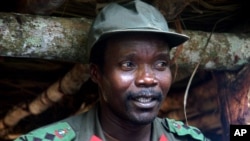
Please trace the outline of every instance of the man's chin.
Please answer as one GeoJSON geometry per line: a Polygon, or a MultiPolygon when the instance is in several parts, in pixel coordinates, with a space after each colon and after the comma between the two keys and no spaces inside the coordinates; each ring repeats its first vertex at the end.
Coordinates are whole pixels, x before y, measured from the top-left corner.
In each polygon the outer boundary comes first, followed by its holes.
{"type": "Polygon", "coordinates": [[[139,125],[146,125],[151,124],[156,117],[157,116],[142,116],[132,119],[131,120],[132,124],[139,125]]]}

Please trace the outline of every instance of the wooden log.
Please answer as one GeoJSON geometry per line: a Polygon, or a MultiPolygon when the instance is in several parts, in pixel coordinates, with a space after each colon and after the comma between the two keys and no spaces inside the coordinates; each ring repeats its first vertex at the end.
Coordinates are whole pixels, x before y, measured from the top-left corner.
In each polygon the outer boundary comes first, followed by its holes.
{"type": "MultiPolygon", "coordinates": [[[[87,33],[91,23],[91,20],[84,18],[65,18],[29,15],[9,13],[0,13],[0,56],[23,57],[60,60],[67,61],[86,63],[88,56],[88,50],[86,47],[86,43],[87,33]]],[[[249,34],[218,33],[213,34],[205,51],[204,46],[206,43],[210,33],[207,32],[186,30],[183,32],[192,38],[184,44],[184,48],[178,56],[175,56],[175,61],[179,68],[188,70],[187,71],[189,75],[197,63],[202,59],[203,59],[200,66],[201,69],[229,70],[233,70],[237,69],[245,64],[249,63],[250,57],[250,38],[249,34]]],[[[175,50],[174,48],[171,53],[171,57],[174,58],[175,50]]]]}
{"type": "MultiPolygon", "coordinates": [[[[199,72],[196,77],[196,79],[198,78],[197,77],[202,80],[195,80],[198,81],[194,83],[189,92],[190,93],[187,100],[187,111],[186,109],[188,124],[191,125],[195,126],[203,130],[208,132],[213,130],[216,129],[216,134],[221,134],[222,130],[220,110],[218,96],[217,86],[216,79],[212,78],[211,77],[210,79],[211,75],[206,76],[206,78],[201,78],[204,74],[203,72],[199,72]]],[[[175,87],[174,90],[170,91],[163,103],[160,110],[159,115],[161,117],[165,117],[172,118],[178,120],[185,121],[183,102],[184,98],[184,92],[185,88],[178,86],[180,87],[175,87]]]]}
{"type": "MultiPolygon", "coordinates": [[[[210,111],[214,109],[218,109],[219,104],[218,106],[217,84],[216,79],[212,78],[210,78],[212,74],[205,76],[207,77],[201,78],[204,73],[205,72],[198,72],[192,86],[189,91],[190,94],[187,100],[188,105],[187,106],[187,114],[193,115],[191,114],[194,113],[203,113],[207,111],[210,111]]],[[[180,118],[184,119],[183,103],[185,90],[187,84],[183,84],[178,84],[181,86],[176,86],[171,88],[171,90],[168,94],[161,107],[162,116],[170,117],[167,115],[163,114],[169,112],[167,111],[182,110],[182,116],[177,116],[180,118]]],[[[177,84],[179,83],[175,84],[173,85],[179,85],[177,84]]]]}
{"type": "Polygon", "coordinates": [[[8,13],[0,13],[0,56],[21,57],[30,58],[34,58],[49,59],[66,61],[75,62],[79,62],[86,63],[88,56],[88,51],[85,47],[86,39],[86,35],[90,25],[91,21],[85,18],[64,18],[44,16],[31,15],[8,13]]]}
{"type": "Polygon", "coordinates": [[[222,113],[222,121],[224,133],[223,132],[224,138],[225,140],[229,140],[230,135],[229,130],[229,125],[232,124],[237,124],[242,125],[247,124],[247,119],[249,119],[249,112],[248,102],[250,90],[250,65],[246,65],[241,71],[237,72],[222,72],[217,74],[217,79],[219,86],[218,85],[221,106],[220,106],[222,113]]]}
{"type": "Polygon", "coordinates": [[[184,44],[184,48],[178,56],[174,56],[177,58],[176,61],[180,68],[194,68],[195,64],[197,64],[201,59],[200,69],[213,70],[236,70],[240,68],[246,64],[249,64],[250,56],[250,36],[249,34],[217,33],[213,33],[210,39],[206,48],[205,47],[209,38],[210,33],[201,31],[193,31],[185,30],[184,33],[190,36],[190,40],[184,44]]]}
{"type": "Polygon", "coordinates": [[[63,99],[64,95],[68,95],[73,94],[80,89],[81,85],[85,82],[86,82],[89,77],[88,68],[89,70],[88,65],[78,64],[77,64],[60,80],[59,80],[46,89],[46,90],[30,103],[26,104],[22,104],[21,106],[17,106],[13,109],[2,119],[0,119],[0,137],[2,137],[6,135],[10,129],[14,127],[20,120],[30,115],[37,115],[41,113],[46,110],[55,103],[58,102],[63,99]]]}
{"type": "Polygon", "coordinates": [[[47,109],[51,106],[56,102],[60,101],[63,97],[65,95],[75,94],[80,88],[84,82],[86,82],[89,77],[88,69],[88,65],[76,64],[72,70],[67,73],[62,79],[58,81],[53,84],[45,91],[40,95],[32,102],[29,105],[29,110],[32,114],[36,115],[41,113],[47,109]]]}

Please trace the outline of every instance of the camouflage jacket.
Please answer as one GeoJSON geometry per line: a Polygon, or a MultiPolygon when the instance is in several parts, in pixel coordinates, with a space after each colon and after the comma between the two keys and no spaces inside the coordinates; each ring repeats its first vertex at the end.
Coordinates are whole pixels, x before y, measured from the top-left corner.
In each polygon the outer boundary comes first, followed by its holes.
{"type": "MultiPolygon", "coordinates": [[[[67,118],[63,120],[54,123],[34,130],[28,133],[17,138],[15,141],[106,141],[105,137],[102,130],[98,117],[97,106],[85,113],[67,118]]],[[[181,122],[166,118],[162,119],[157,117],[153,122],[152,135],[152,141],[209,141],[200,131],[200,130],[196,128],[191,126],[187,126],[181,122]]]]}

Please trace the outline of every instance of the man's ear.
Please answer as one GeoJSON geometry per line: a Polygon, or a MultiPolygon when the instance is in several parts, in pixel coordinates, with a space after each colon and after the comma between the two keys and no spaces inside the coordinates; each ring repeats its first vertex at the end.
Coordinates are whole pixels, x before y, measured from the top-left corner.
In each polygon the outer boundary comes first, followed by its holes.
{"type": "Polygon", "coordinates": [[[90,67],[90,74],[91,80],[97,84],[98,84],[99,81],[101,77],[100,71],[99,67],[95,64],[92,64],[91,62],[90,67]]]}

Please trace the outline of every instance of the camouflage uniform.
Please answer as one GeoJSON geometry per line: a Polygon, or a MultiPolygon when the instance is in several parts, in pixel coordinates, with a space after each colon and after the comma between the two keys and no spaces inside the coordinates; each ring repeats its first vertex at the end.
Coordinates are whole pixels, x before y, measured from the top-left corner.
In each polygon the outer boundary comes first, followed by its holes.
{"type": "MultiPolygon", "coordinates": [[[[27,134],[21,136],[14,141],[106,141],[105,137],[102,130],[98,117],[98,105],[89,111],[85,113],[79,115],[73,116],[55,123],[45,126],[30,132],[27,134]]],[[[157,118],[153,121],[152,134],[152,141],[210,141],[196,128],[191,126],[187,126],[183,124],[183,122],[176,121],[171,119],[166,119],[157,118]]]]}

